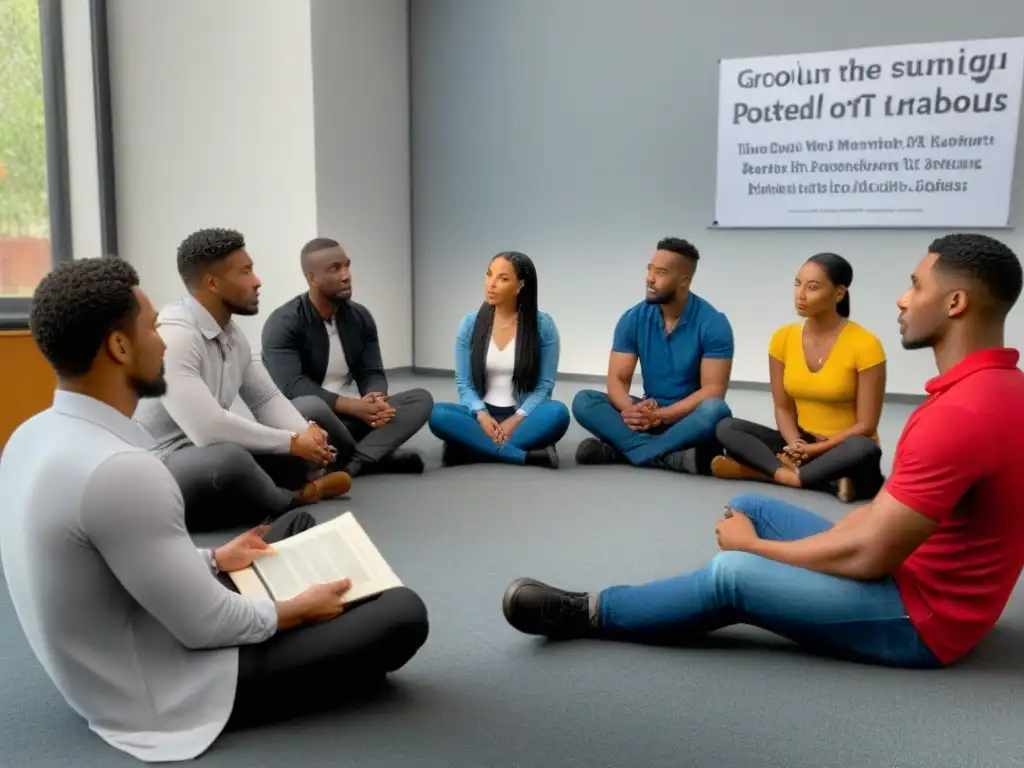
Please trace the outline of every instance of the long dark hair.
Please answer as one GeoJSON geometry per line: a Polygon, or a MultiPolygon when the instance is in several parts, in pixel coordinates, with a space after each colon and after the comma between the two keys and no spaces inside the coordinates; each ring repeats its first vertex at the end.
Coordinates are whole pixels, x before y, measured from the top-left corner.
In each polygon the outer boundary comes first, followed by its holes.
{"type": "MultiPolygon", "coordinates": [[[[535,389],[539,375],[540,361],[540,338],[538,318],[538,282],[536,269],[531,259],[521,252],[507,251],[495,255],[489,262],[493,263],[498,257],[507,260],[512,266],[517,278],[524,283],[517,296],[517,330],[515,340],[515,357],[513,379],[514,390],[519,396],[535,389]]],[[[495,308],[484,301],[477,313],[471,341],[471,370],[474,387],[482,397],[486,391],[485,362],[493,328],[495,308]]]]}
{"type": "Polygon", "coordinates": [[[850,294],[849,287],[853,279],[853,270],[851,264],[843,257],[837,254],[829,252],[823,252],[810,257],[807,261],[816,264],[822,268],[830,281],[836,286],[845,288],[844,297],[837,303],[836,310],[841,317],[850,318],[850,294]]]}

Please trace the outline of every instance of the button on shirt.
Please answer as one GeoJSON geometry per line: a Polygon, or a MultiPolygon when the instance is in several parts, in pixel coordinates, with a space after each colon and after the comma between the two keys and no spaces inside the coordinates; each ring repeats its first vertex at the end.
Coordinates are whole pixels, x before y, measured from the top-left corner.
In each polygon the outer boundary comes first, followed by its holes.
{"type": "Polygon", "coordinates": [[[690,293],[682,315],[672,333],[667,333],[660,306],[643,302],[633,306],[622,315],[615,328],[612,351],[638,356],[643,382],[645,397],[654,398],[662,408],[684,399],[701,387],[700,368],[702,359],[732,359],[734,354],[734,340],[731,326],[726,316],[696,294],[690,293]]]}
{"type": "Polygon", "coordinates": [[[157,328],[167,347],[164,358],[167,394],[159,399],[147,399],[140,403],[134,416],[156,440],[156,453],[162,457],[187,444],[203,446],[215,443],[235,443],[254,453],[288,453],[292,434],[306,430],[306,422],[288,399],[279,391],[260,360],[254,360],[250,345],[243,332],[232,320],[224,329],[204,307],[190,296],[166,306],[158,315],[157,328]],[[230,411],[238,397],[248,406],[256,421],[230,411]]]}
{"type": "Polygon", "coordinates": [[[5,500],[0,522],[0,556],[15,610],[34,654],[70,706],[88,722],[90,728],[115,747],[147,762],[190,759],[202,753],[218,736],[231,714],[237,679],[238,645],[264,641],[277,631],[275,604],[247,599],[222,585],[211,572],[207,553],[196,550],[185,528],[182,496],[168,469],[149,452],[150,439],[137,424],[100,400],[58,390],[52,407],[23,424],[8,441],[0,462],[0,496],[5,500]]]}

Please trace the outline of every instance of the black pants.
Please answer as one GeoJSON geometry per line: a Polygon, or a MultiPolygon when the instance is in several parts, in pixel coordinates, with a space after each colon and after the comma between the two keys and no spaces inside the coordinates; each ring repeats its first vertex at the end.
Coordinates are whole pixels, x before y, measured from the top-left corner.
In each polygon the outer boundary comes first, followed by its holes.
{"type": "Polygon", "coordinates": [[[330,442],[338,452],[336,466],[354,476],[377,469],[381,462],[420,430],[428,421],[434,403],[430,393],[424,389],[414,389],[387,396],[388,403],[395,408],[395,415],[388,423],[378,428],[372,428],[361,420],[338,415],[328,404],[319,398],[303,397],[293,401],[306,418],[313,420],[328,432],[330,442]]]}
{"type": "MultiPolygon", "coordinates": [[[[186,527],[193,533],[259,524],[268,518],[275,519],[295,505],[295,492],[303,487],[317,468],[305,460],[286,454],[253,454],[235,443],[219,443],[201,447],[188,445],[173,452],[164,461],[180,487],[185,505],[186,527]]],[[[307,420],[316,421],[325,431],[329,428],[318,405],[326,407],[321,399],[310,396],[293,401],[302,416],[307,420]]]]}
{"type": "Polygon", "coordinates": [[[202,447],[190,445],[180,448],[168,456],[165,463],[179,485],[184,500],[186,527],[193,532],[217,530],[235,527],[256,525],[268,518],[277,518],[294,505],[295,492],[307,482],[313,467],[307,462],[291,455],[255,455],[234,443],[221,443],[202,447]]]}
{"type": "MultiPolygon", "coordinates": [[[[804,487],[822,490],[830,489],[832,484],[843,478],[850,478],[858,499],[872,498],[880,489],[884,481],[880,469],[881,449],[876,441],[864,436],[852,436],[822,455],[800,465],[800,478],[804,487]]],[[[745,420],[731,417],[718,423],[715,435],[729,456],[743,464],[771,476],[784,465],[777,457],[786,445],[786,441],[778,430],[745,420]]],[[[801,438],[810,443],[818,441],[813,435],[801,430],[801,438]]]]}
{"type": "MultiPolygon", "coordinates": [[[[427,609],[418,594],[403,587],[385,591],[373,599],[349,608],[334,620],[284,631],[263,643],[239,647],[238,677],[234,707],[227,728],[244,728],[332,707],[371,691],[386,675],[403,667],[425,643],[429,629],[427,609]]],[[[296,508],[278,519],[265,537],[268,542],[278,541],[315,525],[315,519],[307,512],[296,508]]]]}

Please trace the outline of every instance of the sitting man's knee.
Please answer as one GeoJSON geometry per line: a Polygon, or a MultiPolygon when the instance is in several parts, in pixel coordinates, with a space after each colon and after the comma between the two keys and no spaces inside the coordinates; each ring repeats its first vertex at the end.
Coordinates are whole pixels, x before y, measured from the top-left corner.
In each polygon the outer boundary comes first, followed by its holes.
{"type": "Polygon", "coordinates": [[[694,411],[694,414],[698,414],[703,418],[705,418],[717,424],[723,420],[732,416],[731,410],[725,400],[721,398],[710,398],[701,402],[694,411]]]}
{"type": "Polygon", "coordinates": [[[594,406],[609,402],[607,394],[598,390],[590,389],[585,389],[577,392],[572,401],[572,414],[578,420],[585,418],[587,414],[594,406]]]}
{"type": "Polygon", "coordinates": [[[314,395],[305,395],[294,399],[292,402],[302,417],[308,421],[313,421],[323,426],[324,421],[334,415],[332,409],[324,400],[314,395]]]}
{"type": "Polygon", "coordinates": [[[768,497],[757,493],[743,493],[732,497],[727,504],[727,507],[743,513],[749,517],[757,514],[768,497]]]}
{"type": "Polygon", "coordinates": [[[758,556],[747,552],[733,550],[720,552],[713,557],[710,564],[713,578],[717,584],[735,582],[736,578],[750,572],[753,567],[762,559],[758,556]]]}
{"type": "Polygon", "coordinates": [[[215,446],[215,453],[210,457],[210,461],[216,465],[218,479],[223,482],[231,481],[247,477],[260,470],[259,466],[251,453],[241,446],[233,443],[223,443],[215,446]]]}
{"type": "Polygon", "coordinates": [[[389,635],[396,654],[392,665],[395,669],[407,662],[424,644],[429,634],[429,617],[427,608],[421,597],[414,591],[406,587],[399,587],[388,591],[385,598],[388,602],[388,612],[390,619],[389,635]]]}
{"type": "Polygon", "coordinates": [[[426,423],[430,416],[435,404],[432,394],[424,388],[415,388],[404,393],[405,397],[404,408],[414,414],[416,419],[420,420],[422,423],[426,423]]]}

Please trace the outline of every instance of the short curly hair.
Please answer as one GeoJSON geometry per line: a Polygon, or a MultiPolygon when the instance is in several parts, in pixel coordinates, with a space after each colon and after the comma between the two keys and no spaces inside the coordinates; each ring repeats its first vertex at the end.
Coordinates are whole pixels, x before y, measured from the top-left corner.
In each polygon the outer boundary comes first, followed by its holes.
{"type": "Polygon", "coordinates": [[[672,252],[680,256],[683,261],[690,269],[692,274],[696,269],[697,263],[700,257],[698,249],[691,243],[684,239],[676,237],[667,237],[660,240],[656,246],[656,250],[672,252]]]}
{"type": "Polygon", "coordinates": [[[59,376],[65,378],[79,377],[89,372],[99,351],[111,333],[118,331],[130,333],[139,311],[139,303],[134,290],[139,284],[138,273],[128,262],[115,258],[89,258],[70,261],[56,268],[43,278],[34,292],[29,321],[32,335],[41,352],[59,376]]]}
{"type": "Polygon", "coordinates": [[[206,228],[192,233],[183,240],[177,249],[177,266],[179,274],[187,286],[193,286],[197,284],[210,267],[226,259],[233,253],[244,248],[246,244],[243,235],[238,231],[220,228],[206,228]]]}
{"type": "Polygon", "coordinates": [[[935,265],[939,270],[969,278],[981,284],[992,300],[1004,312],[1008,312],[1020,297],[1024,276],[1021,264],[1014,252],[1002,242],[986,235],[967,233],[955,233],[936,239],[930,244],[928,251],[938,256],[935,265]]]}

